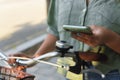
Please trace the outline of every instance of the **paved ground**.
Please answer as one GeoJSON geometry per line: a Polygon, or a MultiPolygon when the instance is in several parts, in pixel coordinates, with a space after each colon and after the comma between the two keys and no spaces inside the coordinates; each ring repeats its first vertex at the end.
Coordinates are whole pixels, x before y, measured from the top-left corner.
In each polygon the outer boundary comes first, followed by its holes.
{"type": "Polygon", "coordinates": [[[45,1],[47,0],[2,0],[2,1],[0,0],[0,49],[2,49],[4,51],[8,50],[15,47],[20,44],[32,39],[38,36],[42,35],[45,30],[47,25],[45,25],[46,19],[46,5],[45,1]]]}

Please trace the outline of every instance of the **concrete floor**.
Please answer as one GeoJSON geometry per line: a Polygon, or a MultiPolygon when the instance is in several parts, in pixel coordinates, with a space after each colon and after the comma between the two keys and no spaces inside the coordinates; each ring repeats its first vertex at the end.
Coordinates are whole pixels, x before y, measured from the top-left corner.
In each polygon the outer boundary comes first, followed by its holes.
{"type": "Polygon", "coordinates": [[[32,39],[39,36],[43,34],[43,33],[46,29],[47,25],[45,25],[46,21],[46,16],[47,18],[46,13],[47,15],[46,8],[46,0],[0,0],[0,49],[2,49],[4,51],[8,50],[12,48],[14,48],[20,44],[32,39]]]}

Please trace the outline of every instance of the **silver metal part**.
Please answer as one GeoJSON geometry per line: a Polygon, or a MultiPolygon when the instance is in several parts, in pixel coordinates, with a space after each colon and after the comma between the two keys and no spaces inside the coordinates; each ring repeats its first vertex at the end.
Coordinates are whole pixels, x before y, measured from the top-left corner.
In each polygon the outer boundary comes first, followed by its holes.
{"type": "Polygon", "coordinates": [[[11,68],[10,64],[7,62],[8,58],[0,49],[0,66],[4,67],[11,68]]]}
{"type": "Polygon", "coordinates": [[[56,46],[59,48],[68,48],[72,45],[69,44],[65,41],[56,41],[56,46]]]}
{"type": "Polygon", "coordinates": [[[102,78],[105,78],[105,75],[100,71],[94,68],[93,69],[89,69],[81,70],[81,73],[86,73],[91,72],[96,73],[100,75],[101,75],[102,78]]]}
{"type": "Polygon", "coordinates": [[[57,52],[51,52],[47,53],[38,57],[31,59],[27,60],[17,59],[17,61],[15,62],[17,62],[24,65],[29,65],[27,66],[34,64],[36,64],[38,61],[39,60],[46,58],[57,56],[59,53],[57,52]]]}

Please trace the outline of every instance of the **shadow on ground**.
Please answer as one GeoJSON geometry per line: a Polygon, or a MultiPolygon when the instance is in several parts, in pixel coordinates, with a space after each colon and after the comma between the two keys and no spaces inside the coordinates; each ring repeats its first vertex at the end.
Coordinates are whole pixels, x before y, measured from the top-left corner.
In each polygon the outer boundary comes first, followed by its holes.
{"type": "Polygon", "coordinates": [[[39,36],[44,34],[45,32],[46,34],[46,30],[47,26],[46,21],[44,21],[38,24],[36,24],[34,25],[29,22],[24,24],[16,25],[15,28],[18,28],[19,26],[19,30],[15,32],[12,34],[11,34],[3,39],[1,40],[0,41],[0,49],[4,51],[8,50],[17,46],[25,42],[35,38],[39,36]]]}

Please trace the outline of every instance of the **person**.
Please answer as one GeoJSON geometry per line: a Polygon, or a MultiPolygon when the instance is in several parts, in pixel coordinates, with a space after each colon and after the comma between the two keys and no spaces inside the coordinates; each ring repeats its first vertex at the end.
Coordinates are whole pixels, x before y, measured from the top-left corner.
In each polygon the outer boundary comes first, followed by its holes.
{"type": "MultiPolygon", "coordinates": [[[[44,41],[38,50],[35,52],[34,57],[37,57],[46,53],[54,50],[55,48],[55,44],[57,40],[62,40],[66,41],[72,45],[73,45],[73,51],[77,51],[88,52],[86,51],[103,54],[107,55],[108,59],[107,61],[102,63],[100,62],[93,62],[93,64],[95,67],[97,69],[103,72],[106,76],[104,79],[105,80],[120,80],[120,72],[119,74],[120,66],[119,62],[120,60],[120,46],[119,48],[120,42],[120,35],[119,37],[120,31],[120,7],[120,0],[51,0],[49,9],[48,18],[48,28],[47,30],[48,34],[44,41]],[[69,32],[65,31],[62,27],[64,25],[74,25],[78,26],[82,25],[84,26],[88,26],[91,28],[93,35],[89,35],[81,33],[78,35],[77,33],[69,32]]],[[[87,75],[87,79],[85,80],[103,80],[98,74],[94,73],[88,73],[87,75]]]]}

